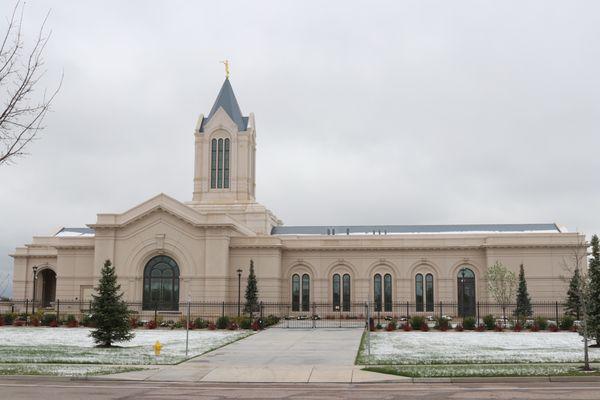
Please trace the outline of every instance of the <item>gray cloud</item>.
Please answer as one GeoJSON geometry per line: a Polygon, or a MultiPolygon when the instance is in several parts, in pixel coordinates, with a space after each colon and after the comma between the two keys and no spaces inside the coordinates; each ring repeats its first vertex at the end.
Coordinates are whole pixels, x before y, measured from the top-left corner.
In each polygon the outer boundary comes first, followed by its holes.
{"type": "MultiPolygon", "coordinates": [[[[26,4],[26,34],[31,37],[48,8],[53,36],[47,51],[48,85],[54,84],[64,69],[64,83],[43,137],[30,148],[31,155],[14,166],[0,168],[0,271],[11,271],[12,261],[6,254],[35,235],[52,233],[54,226],[80,226],[94,221],[96,212],[121,212],[162,191],[184,202],[192,197],[193,131],[198,114],[208,112],[223,80],[223,70],[218,61],[228,57],[232,63],[232,84],[244,113],[256,113],[258,142],[257,169],[257,198],[288,224],[385,224],[555,221],[588,233],[600,232],[599,138],[600,112],[600,5],[593,1],[523,1],[257,2],[35,2],[26,4]]],[[[0,4],[0,13],[5,16],[12,4],[0,4]]]]}

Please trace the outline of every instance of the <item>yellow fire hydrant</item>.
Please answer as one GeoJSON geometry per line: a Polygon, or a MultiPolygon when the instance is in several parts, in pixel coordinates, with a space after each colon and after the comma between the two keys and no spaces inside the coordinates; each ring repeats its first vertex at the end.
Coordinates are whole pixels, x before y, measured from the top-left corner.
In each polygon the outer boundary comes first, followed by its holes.
{"type": "Polygon", "coordinates": [[[159,356],[162,347],[161,343],[157,340],[155,344],[153,345],[154,351],[156,356],[159,356]]]}

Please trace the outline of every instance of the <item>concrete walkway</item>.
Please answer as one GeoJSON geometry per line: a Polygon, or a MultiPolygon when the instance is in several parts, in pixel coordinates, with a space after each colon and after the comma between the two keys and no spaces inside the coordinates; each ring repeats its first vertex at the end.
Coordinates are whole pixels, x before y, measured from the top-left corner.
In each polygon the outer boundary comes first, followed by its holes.
{"type": "Polygon", "coordinates": [[[353,364],[360,344],[363,329],[269,329],[178,365],[174,366],[164,366],[157,369],[117,374],[109,377],[117,379],[162,381],[205,382],[283,382],[287,383],[312,382],[350,383],[357,382],[405,381],[411,379],[363,371],[353,364]]]}

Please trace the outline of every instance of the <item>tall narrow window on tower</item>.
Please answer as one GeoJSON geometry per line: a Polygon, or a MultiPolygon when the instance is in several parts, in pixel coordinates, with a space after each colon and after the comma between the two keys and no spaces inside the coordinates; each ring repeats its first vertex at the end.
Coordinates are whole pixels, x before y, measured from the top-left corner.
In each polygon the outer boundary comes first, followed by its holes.
{"type": "Polygon", "coordinates": [[[213,139],[211,143],[211,187],[212,189],[216,188],[216,180],[217,170],[216,166],[217,146],[217,140],[213,139]]]}
{"type": "Polygon", "coordinates": [[[230,139],[212,139],[211,144],[211,183],[210,187],[213,189],[230,188],[230,139]]]}

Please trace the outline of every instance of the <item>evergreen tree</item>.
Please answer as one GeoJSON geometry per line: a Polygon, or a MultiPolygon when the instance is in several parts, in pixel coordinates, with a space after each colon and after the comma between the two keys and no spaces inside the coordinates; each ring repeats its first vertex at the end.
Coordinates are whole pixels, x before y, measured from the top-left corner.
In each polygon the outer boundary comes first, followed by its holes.
{"type": "Polygon", "coordinates": [[[525,276],[523,263],[521,264],[518,278],[517,301],[515,312],[517,318],[521,319],[529,317],[533,314],[532,310],[531,299],[528,293],[527,284],[525,276]]]}
{"type": "Polygon", "coordinates": [[[589,281],[589,287],[587,295],[587,310],[588,318],[587,322],[588,330],[592,337],[596,339],[597,345],[600,345],[600,242],[597,235],[593,235],[591,241],[591,248],[592,248],[588,271],[589,281]]]}
{"type": "Polygon", "coordinates": [[[115,269],[111,264],[110,260],[106,260],[101,272],[102,274],[98,287],[95,289],[98,294],[92,296],[93,300],[91,306],[91,317],[97,328],[91,332],[91,336],[99,347],[110,347],[115,342],[130,341],[134,336],[131,330],[129,319],[129,312],[126,303],[121,299],[124,293],[119,293],[120,287],[117,283],[117,277],[115,273],[115,269]]]}
{"type": "Polygon", "coordinates": [[[581,293],[581,276],[579,268],[575,268],[573,275],[570,281],[569,288],[567,294],[566,305],[565,303],[566,314],[572,316],[578,320],[582,319],[581,318],[582,305],[580,291],[581,293]]]}
{"type": "Polygon", "coordinates": [[[245,305],[244,312],[251,313],[258,309],[258,292],[256,276],[254,271],[254,267],[253,260],[250,260],[250,268],[245,295],[246,304],[245,305]]]}

